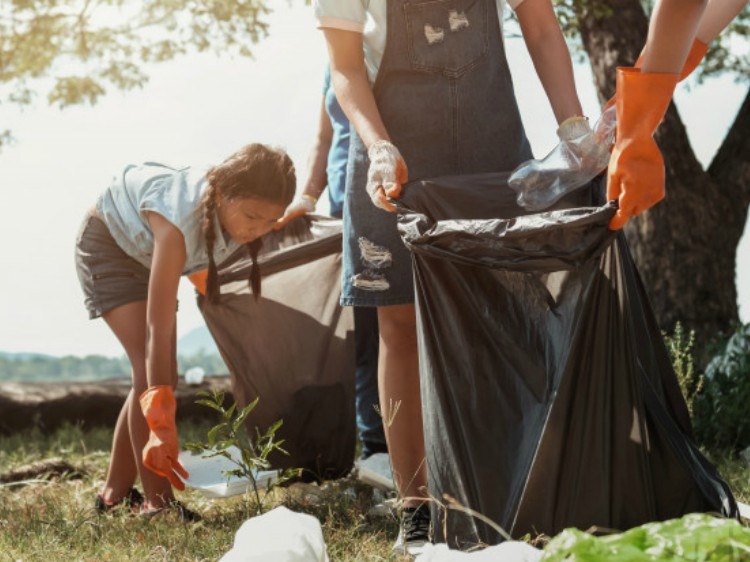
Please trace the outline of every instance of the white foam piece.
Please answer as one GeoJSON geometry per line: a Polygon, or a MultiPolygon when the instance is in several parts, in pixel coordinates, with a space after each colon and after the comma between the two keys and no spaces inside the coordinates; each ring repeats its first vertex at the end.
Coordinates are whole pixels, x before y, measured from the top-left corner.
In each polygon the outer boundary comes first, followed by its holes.
{"type": "MultiPolygon", "coordinates": [[[[223,456],[216,456],[208,458],[190,451],[182,451],[179,455],[179,461],[189,474],[188,479],[183,479],[186,485],[198,490],[207,497],[214,498],[224,498],[243,494],[252,489],[252,483],[249,478],[242,478],[235,476],[226,476],[225,471],[237,469],[238,465],[223,456]]],[[[278,472],[274,470],[254,472],[256,484],[259,488],[265,488],[278,479],[278,472]]],[[[241,456],[240,450],[234,446],[227,449],[227,451],[233,459],[240,460],[241,456]]]]}

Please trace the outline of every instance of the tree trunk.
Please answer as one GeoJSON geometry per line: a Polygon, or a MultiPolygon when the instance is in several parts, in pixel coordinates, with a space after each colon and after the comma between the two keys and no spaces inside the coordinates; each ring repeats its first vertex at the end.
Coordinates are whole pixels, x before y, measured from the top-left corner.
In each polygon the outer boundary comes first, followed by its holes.
{"type": "MultiPolygon", "coordinates": [[[[697,349],[702,350],[714,337],[732,331],[739,321],[735,280],[736,250],[744,229],[750,195],[749,131],[750,105],[747,99],[714,162],[708,171],[703,170],[690,145],[684,126],[674,105],[669,107],[665,120],[655,136],[665,159],[667,197],[662,203],[627,223],[625,233],[662,329],[672,331],[676,322],[696,332],[697,349]]],[[[648,21],[638,0],[613,0],[606,3],[612,10],[597,10],[590,2],[583,5],[575,3],[583,45],[589,56],[597,89],[602,101],[614,94],[616,66],[632,66],[646,40],[648,21]]]]}

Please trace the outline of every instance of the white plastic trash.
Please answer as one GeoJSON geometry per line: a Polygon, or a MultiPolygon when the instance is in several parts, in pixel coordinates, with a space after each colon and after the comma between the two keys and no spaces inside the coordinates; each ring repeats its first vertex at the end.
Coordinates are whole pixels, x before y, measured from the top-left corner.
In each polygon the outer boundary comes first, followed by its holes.
{"type": "Polygon", "coordinates": [[[294,512],[282,506],[259,516],[246,520],[236,533],[232,549],[221,558],[219,562],[328,562],[329,560],[319,521],[311,515],[294,512]]]}
{"type": "Polygon", "coordinates": [[[358,470],[358,479],[363,482],[371,486],[387,491],[393,491],[396,489],[389,456],[387,453],[375,453],[366,459],[356,462],[358,470]]]}
{"type": "Polygon", "coordinates": [[[192,367],[186,370],[184,377],[186,384],[191,385],[198,385],[202,383],[205,376],[205,372],[203,368],[196,366],[197,367],[192,367]]]}
{"type": "Polygon", "coordinates": [[[741,451],[740,455],[747,464],[749,467],[750,465],[750,447],[747,447],[747,448],[742,451],[741,451]]]}
{"type": "Polygon", "coordinates": [[[429,544],[425,545],[421,555],[417,557],[418,562],[521,562],[537,562],[541,560],[543,552],[522,541],[508,541],[503,543],[480,550],[468,553],[455,550],[449,550],[446,544],[433,545],[429,544]]]}
{"type": "MultiPolygon", "coordinates": [[[[179,455],[179,461],[189,474],[188,478],[183,480],[186,485],[198,490],[206,496],[212,498],[224,498],[242,494],[252,489],[252,484],[249,478],[240,478],[235,476],[227,477],[225,471],[237,469],[238,465],[223,456],[218,456],[207,458],[200,454],[195,454],[189,451],[182,451],[179,455]]],[[[254,472],[256,484],[259,488],[265,488],[278,479],[278,472],[274,470],[254,472]]],[[[227,451],[233,459],[239,460],[241,456],[240,449],[231,446],[227,451]]]]}
{"type": "Polygon", "coordinates": [[[739,514],[740,514],[740,517],[750,522],[750,505],[742,503],[743,502],[737,502],[739,514]]]}

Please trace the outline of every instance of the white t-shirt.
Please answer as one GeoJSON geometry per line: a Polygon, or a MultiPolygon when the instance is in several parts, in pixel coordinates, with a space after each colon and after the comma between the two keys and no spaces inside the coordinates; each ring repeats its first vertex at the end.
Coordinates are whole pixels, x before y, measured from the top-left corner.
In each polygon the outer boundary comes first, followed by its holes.
{"type": "MultiPolygon", "coordinates": [[[[205,177],[207,169],[199,168],[176,169],[161,164],[148,162],[140,165],[127,165],[113,180],[97,201],[97,211],[114,239],[123,251],[150,270],[154,246],[154,239],[146,215],[149,211],[161,214],[181,231],[185,239],[186,257],[183,274],[189,274],[208,267],[208,254],[201,224],[200,202],[208,183],[205,177]]],[[[216,263],[220,263],[241,246],[232,239],[225,240],[219,222],[215,218],[214,225],[216,236],[213,252],[216,263]]]]}
{"type": "MultiPolygon", "coordinates": [[[[314,7],[318,28],[331,28],[363,33],[365,63],[370,81],[374,83],[382,59],[386,41],[387,9],[387,0],[315,0],[314,7]]],[[[496,0],[499,21],[502,28],[503,14],[505,0],[496,0]]],[[[508,5],[515,10],[524,0],[507,0],[508,5]]]]}

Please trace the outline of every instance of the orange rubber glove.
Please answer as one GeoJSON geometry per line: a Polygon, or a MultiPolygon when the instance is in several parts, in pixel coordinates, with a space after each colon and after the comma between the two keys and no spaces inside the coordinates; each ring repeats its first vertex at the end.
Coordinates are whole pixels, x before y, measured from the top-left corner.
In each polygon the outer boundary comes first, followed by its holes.
{"type": "Polygon", "coordinates": [[[177,475],[187,478],[188,474],[178,461],[179,446],[175,422],[176,402],[172,387],[167,385],[157,385],[147,389],[140,397],[140,405],[150,431],[149,439],[143,450],[143,461],[145,466],[156,474],[166,477],[177,490],[184,490],[185,485],[177,475]]]}
{"type": "Polygon", "coordinates": [[[192,274],[188,275],[189,280],[194,286],[199,293],[205,297],[207,292],[207,286],[208,270],[201,270],[192,274]]]}
{"type": "Polygon", "coordinates": [[[619,209],[609,224],[610,230],[618,230],[632,217],[648,209],[661,200],[665,194],[665,175],[663,158],[653,135],[668,107],[679,76],[675,74],[643,73],[637,68],[618,68],[616,80],[616,112],[617,116],[616,139],[608,170],[607,200],[619,200],[619,209]]]}
{"type": "MultiPolygon", "coordinates": [[[[679,78],[679,82],[683,80],[691,74],[699,65],[707,53],[709,46],[701,40],[696,38],[693,43],[679,78]]],[[[602,113],[615,104],[616,96],[613,96],[605,105],[602,110],[602,113]]],[[[644,56],[642,52],[635,64],[635,68],[640,68],[644,56]]]]}

